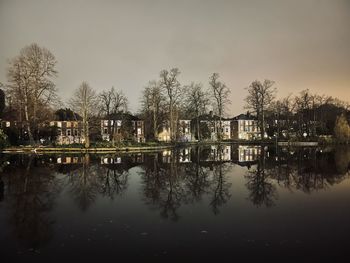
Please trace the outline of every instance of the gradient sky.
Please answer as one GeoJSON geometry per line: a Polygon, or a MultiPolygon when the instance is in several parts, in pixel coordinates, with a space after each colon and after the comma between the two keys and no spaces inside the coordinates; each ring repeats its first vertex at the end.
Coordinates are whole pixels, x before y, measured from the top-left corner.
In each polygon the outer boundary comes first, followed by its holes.
{"type": "Polygon", "coordinates": [[[6,73],[7,61],[18,54],[21,48],[34,42],[49,49],[57,58],[59,75],[55,81],[62,99],[67,101],[75,89],[84,79],[96,90],[108,89],[113,86],[124,91],[129,98],[131,111],[137,111],[142,89],[149,80],[158,78],[160,70],[178,66],[181,72],[180,80],[183,85],[192,81],[201,82],[207,87],[210,74],[217,71],[221,78],[232,91],[228,115],[235,115],[243,111],[245,89],[252,80],[268,78],[276,81],[279,97],[308,88],[314,92],[335,96],[350,102],[350,1],[331,0],[249,1],[192,0],[88,1],[68,1],[0,0],[0,82],[6,82],[6,73]]]}

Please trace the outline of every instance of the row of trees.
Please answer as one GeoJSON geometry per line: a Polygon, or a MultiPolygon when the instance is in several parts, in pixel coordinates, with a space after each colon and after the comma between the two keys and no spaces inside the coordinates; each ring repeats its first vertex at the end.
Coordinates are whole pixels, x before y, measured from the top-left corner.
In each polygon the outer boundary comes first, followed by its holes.
{"type": "MultiPolygon", "coordinates": [[[[55,57],[48,49],[41,47],[36,44],[31,44],[21,50],[18,56],[10,60],[7,75],[8,83],[5,87],[8,103],[5,119],[12,119],[24,124],[25,132],[31,144],[39,139],[40,129],[40,123],[53,119],[54,109],[59,107],[63,104],[57,95],[57,91],[54,79],[57,75],[57,61],[55,57]]],[[[229,101],[228,96],[230,92],[226,85],[219,80],[219,76],[216,72],[209,78],[210,89],[205,89],[201,83],[192,83],[188,86],[180,84],[178,79],[180,72],[176,67],[170,70],[161,70],[158,80],[150,81],[143,91],[140,113],[151,132],[148,139],[156,139],[160,128],[164,125],[169,127],[172,141],[176,139],[178,122],[179,118],[185,116],[192,118],[197,118],[197,133],[199,138],[199,122],[198,117],[212,107],[221,119],[224,115],[229,101]]],[[[68,103],[69,107],[79,115],[82,120],[86,147],[89,147],[89,125],[96,116],[105,117],[122,112],[128,112],[128,100],[121,90],[112,89],[103,91],[98,94],[87,82],[84,82],[76,89],[72,98],[68,103]]]]}
{"type": "MultiPolygon", "coordinates": [[[[198,140],[202,139],[199,116],[212,111],[219,117],[218,139],[221,139],[222,125],[221,121],[227,112],[227,108],[230,103],[230,90],[220,79],[219,74],[213,73],[209,78],[208,85],[193,82],[188,85],[181,84],[179,80],[180,71],[177,67],[169,70],[162,70],[157,79],[150,81],[142,91],[139,116],[145,120],[146,139],[151,140],[157,140],[159,131],[163,127],[169,127],[171,140],[177,140],[178,122],[179,118],[193,119],[193,129],[198,140]]],[[[261,138],[273,135],[289,137],[294,136],[314,136],[322,134],[333,134],[337,116],[344,114],[345,123],[335,132],[338,137],[347,138],[345,124],[349,115],[349,104],[327,96],[320,96],[305,90],[294,96],[290,95],[285,98],[276,99],[277,90],[274,81],[268,80],[261,81],[255,80],[247,88],[246,109],[252,112],[256,117],[260,126],[261,138]]],[[[57,94],[57,90],[54,80],[58,75],[56,58],[49,50],[36,44],[32,44],[23,48],[18,56],[9,61],[9,66],[7,72],[7,84],[1,86],[6,92],[8,106],[4,108],[4,93],[0,91],[0,113],[3,119],[10,120],[15,120],[23,124],[26,137],[31,144],[40,138],[41,123],[54,119],[55,110],[63,105],[57,94]]],[[[86,147],[89,147],[89,133],[94,123],[99,117],[108,118],[112,115],[122,112],[128,112],[128,99],[122,91],[113,88],[97,93],[87,82],[83,82],[75,91],[72,98],[68,103],[69,107],[80,116],[82,120],[86,147]]]]}
{"type": "MultiPolygon", "coordinates": [[[[200,139],[200,127],[199,116],[207,113],[209,109],[213,110],[220,117],[220,127],[219,131],[221,131],[221,120],[224,116],[230,102],[229,98],[230,90],[224,83],[220,81],[218,73],[213,73],[209,79],[209,88],[204,88],[203,84],[193,82],[188,85],[181,85],[178,79],[180,72],[178,68],[174,68],[169,71],[165,70],[161,71],[159,79],[150,81],[146,87],[142,90],[141,109],[141,114],[146,121],[149,130],[152,130],[152,134],[149,134],[149,139],[157,139],[160,128],[164,126],[168,126],[170,130],[170,135],[172,140],[176,140],[178,128],[177,126],[179,118],[196,119],[196,133],[197,139],[200,139]]],[[[221,138],[219,132],[218,137],[221,138]]]]}
{"type": "Polygon", "coordinates": [[[276,99],[277,88],[274,86],[275,82],[270,80],[266,80],[262,82],[255,81],[247,88],[248,94],[246,98],[246,109],[250,110],[257,118],[260,128],[261,138],[268,136],[273,136],[289,138],[292,137],[315,137],[321,135],[335,135],[339,140],[349,142],[350,138],[347,128],[349,126],[348,121],[350,114],[350,104],[330,96],[314,94],[308,90],[304,90],[295,95],[291,94],[284,98],[276,99]]]}

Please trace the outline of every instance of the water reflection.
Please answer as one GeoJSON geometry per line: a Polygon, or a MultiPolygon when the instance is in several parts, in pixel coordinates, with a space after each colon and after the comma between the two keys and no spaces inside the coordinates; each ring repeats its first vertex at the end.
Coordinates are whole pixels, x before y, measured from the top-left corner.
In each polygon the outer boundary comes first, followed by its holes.
{"type": "Polygon", "coordinates": [[[220,215],[232,197],[234,186],[232,179],[236,176],[242,176],[247,200],[256,207],[270,207],[278,205],[279,190],[300,191],[311,194],[315,191],[326,190],[339,183],[349,176],[350,148],[340,147],[336,149],[318,148],[302,148],[294,149],[253,146],[223,145],[214,145],[206,147],[183,148],[146,154],[92,155],[1,155],[0,202],[6,207],[7,219],[15,237],[19,240],[24,247],[38,250],[52,239],[55,220],[51,213],[59,196],[63,194],[67,195],[79,210],[84,212],[94,205],[99,197],[114,200],[121,197],[128,192],[130,176],[138,177],[140,199],[147,208],[158,213],[161,218],[177,221],[188,215],[181,213],[181,208],[185,205],[205,202],[214,215],[220,215]],[[238,167],[240,175],[231,172],[238,167]]]}
{"type": "MultiPolygon", "coordinates": [[[[54,220],[49,214],[55,203],[55,198],[62,186],[61,182],[57,179],[52,171],[52,166],[42,165],[46,162],[42,159],[31,156],[20,155],[22,156],[11,156],[11,164],[3,168],[1,179],[5,181],[5,189],[4,200],[8,214],[8,219],[9,223],[12,227],[13,235],[20,241],[22,246],[30,248],[34,251],[36,251],[50,240],[53,234],[52,227],[54,220]]],[[[2,161],[3,164],[8,161],[2,161]]]]}

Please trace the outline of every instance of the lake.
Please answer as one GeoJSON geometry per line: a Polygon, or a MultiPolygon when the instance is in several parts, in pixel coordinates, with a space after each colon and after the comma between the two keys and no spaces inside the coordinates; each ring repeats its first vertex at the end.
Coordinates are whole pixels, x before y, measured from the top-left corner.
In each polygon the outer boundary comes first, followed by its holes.
{"type": "Polygon", "coordinates": [[[0,158],[0,248],[2,259],[9,258],[20,260],[55,261],[78,259],[82,262],[91,260],[114,259],[187,259],[215,260],[228,259],[232,261],[273,259],[283,261],[318,261],[322,259],[339,260],[347,256],[347,250],[350,245],[350,147],[326,148],[277,148],[273,146],[213,145],[204,147],[182,148],[151,153],[113,154],[106,155],[92,154],[54,154],[50,155],[2,154],[0,158]]]}

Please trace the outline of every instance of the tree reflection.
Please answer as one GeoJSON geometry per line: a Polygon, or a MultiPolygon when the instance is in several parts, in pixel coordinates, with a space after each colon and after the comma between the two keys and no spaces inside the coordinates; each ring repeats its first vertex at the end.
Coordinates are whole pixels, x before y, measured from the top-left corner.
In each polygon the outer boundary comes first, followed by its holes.
{"type": "Polygon", "coordinates": [[[259,157],[257,165],[254,166],[247,172],[246,177],[248,181],[246,184],[247,188],[249,191],[249,196],[248,198],[254,205],[259,206],[265,205],[266,207],[270,207],[274,205],[274,201],[277,197],[276,187],[270,180],[269,176],[266,171],[265,166],[265,152],[266,151],[262,150],[259,157]]]}
{"type": "Polygon", "coordinates": [[[20,242],[26,249],[30,248],[34,251],[38,250],[46,244],[51,239],[53,234],[52,225],[55,221],[50,217],[50,212],[53,208],[55,199],[61,187],[60,181],[55,179],[54,173],[50,166],[42,165],[39,159],[32,155],[23,155],[19,157],[11,158],[11,166],[6,167],[3,172],[2,177],[5,181],[7,186],[5,200],[10,212],[9,217],[9,221],[13,228],[14,234],[20,242]]]}
{"type": "Polygon", "coordinates": [[[344,176],[348,173],[349,161],[350,158],[346,149],[340,147],[333,151],[332,149],[310,148],[305,148],[291,149],[274,153],[267,163],[268,166],[266,170],[269,174],[269,177],[276,180],[279,185],[292,190],[300,190],[306,193],[310,193],[315,191],[328,189],[330,186],[340,182],[345,178],[344,176]]]}
{"type": "Polygon", "coordinates": [[[81,165],[77,168],[73,170],[68,172],[68,184],[70,187],[70,191],[74,199],[78,206],[82,211],[86,211],[95,201],[98,193],[99,186],[98,182],[97,177],[99,170],[97,165],[90,165],[90,158],[89,154],[82,155],[82,161],[81,165]]]}
{"type": "Polygon", "coordinates": [[[200,164],[200,148],[196,147],[195,151],[196,151],[194,162],[186,167],[185,172],[186,174],[185,179],[185,183],[187,190],[187,200],[192,203],[197,202],[201,200],[203,195],[209,193],[210,184],[210,180],[209,169],[205,167],[200,164]]]}
{"type": "Polygon", "coordinates": [[[106,196],[113,200],[115,196],[117,196],[122,195],[126,190],[128,186],[128,177],[129,175],[128,170],[119,170],[108,167],[101,167],[99,170],[98,174],[98,178],[100,187],[100,193],[104,196],[106,196]]]}
{"type": "Polygon", "coordinates": [[[164,158],[167,163],[160,163],[158,154],[152,156],[153,161],[147,161],[142,175],[143,183],[143,190],[146,203],[160,210],[160,215],[164,218],[168,218],[176,222],[179,218],[178,210],[182,203],[186,201],[186,193],[184,189],[184,170],[179,167],[176,153],[172,150],[169,154],[168,158],[164,158]]]}
{"type": "Polygon", "coordinates": [[[227,182],[226,174],[229,169],[229,165],[223,162],[223,149],[220,144],[217,149],[217,161],[213,165],[213,174],[212,178],[211,187],[212,196],[210,204],[212,208],[213,214],[219,214],[221,205],[222,206],[229,200],[231,196],[230,191],[231,183],[227,182]]]}
{"type": "Polygon", "coordinates": [[[350,166],[350,148],[348,147],[337,147],[334,158],[337,172],[341,174],[349,174],[350,166]]]}

